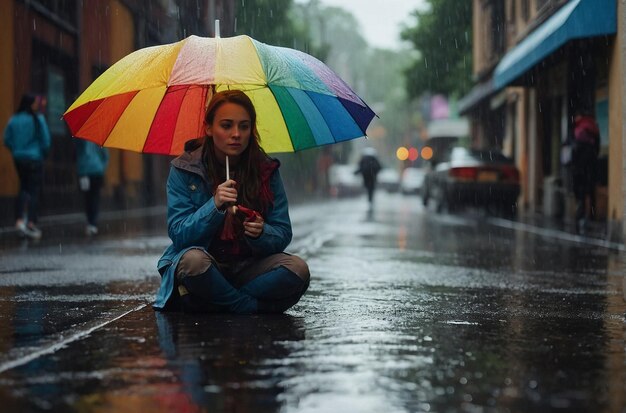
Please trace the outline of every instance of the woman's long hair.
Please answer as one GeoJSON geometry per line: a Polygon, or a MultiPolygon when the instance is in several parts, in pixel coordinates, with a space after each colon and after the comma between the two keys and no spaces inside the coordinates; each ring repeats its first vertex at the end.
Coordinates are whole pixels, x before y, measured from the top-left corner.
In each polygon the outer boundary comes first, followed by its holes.
{"type": "Polygon", "coordinates": [[[30,114],[33,114],[32,105],[35,101],[36,97],[34,95],[30,94],[24,94],[21,99],[18,107],[16,111],[16,113],[22,112],[26,112],[30,114]]]}
{"type": "MultiPolygon", "coordinates": [[[[225,103],[237,104],[245,109],[250,117],[251,123],[251,136],[247,147],[240,156],[237,173],[238,203],[261,211],[266,209],[267,205],[260,205],[259,195],[262,184],[261,165],[270,159],[260,145],[260,140],[256,124],[256,110],[250,98],[240,90],[226,90],[214,94],[207,108],[205,116],[205,125],[212,125],[217,110],[225,103]]],[[[203,150],[203,158],[209,177],[213,182],[214,189],[225,180],[225,171],[223,166],[219,164],[215,155],[213,138],[206,135],[203,150]]]]}
{"type": "Polygon", "coordinates": [[[24,112],[31,115],[34,125],[35,134],[39,133],[40,126],[39,121],[35,112],[33,111],[32,106],[37,98],[35,95],[29,94],[23,94],[18,107],[16,113],[24,112]]]}

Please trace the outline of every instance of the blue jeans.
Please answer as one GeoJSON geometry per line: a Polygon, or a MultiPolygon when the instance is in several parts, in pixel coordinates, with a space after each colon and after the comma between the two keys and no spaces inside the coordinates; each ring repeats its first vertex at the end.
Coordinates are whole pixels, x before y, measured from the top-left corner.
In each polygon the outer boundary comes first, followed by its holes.
{"type": "Polygon", "coordinates": [[[39,196],[43,179],[43,162],[32,160],[14,160],[15,165],[20,183],[20,188],[19,193],[16,199],[15,208],[15,216],[16,220],[24,219],[27,216],[29,222],[36,224],[38,220],[39,210],[39,196]]]}
{"type": "Polygon", "coordinates": [[[229,272],[225,274],[220,270],[212,257],[202,249],[193,249],[183,256],[176,269],[177,288],[182,310],[186,312],[229,312],[242,314],[261,313],[281,313],[296,304],[308,288],[309,282],[308,266],[298,257],[283,253],[274,255],[257,260],[253,260],[233,273],[229,272]]]}
{"type": "Polygon", "coordinates": [[[87,220],[89,225],[97,226],[99,212],[100,198],[100,194],[104,179],[102,175],[89,175],[89,189],[84,191],[84,203],[87,220]]]}

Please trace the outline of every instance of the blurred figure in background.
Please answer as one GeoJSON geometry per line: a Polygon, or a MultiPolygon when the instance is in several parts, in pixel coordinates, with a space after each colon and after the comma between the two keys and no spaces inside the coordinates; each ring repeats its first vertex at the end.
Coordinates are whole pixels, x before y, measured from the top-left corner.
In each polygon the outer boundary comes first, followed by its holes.
{"type": "Polygon", "coordinates": [[[363,183],[367,193],[370,210],[373,208],[373,201],[377,178],[378,173],[381,169],[381,165],[377,157],[377,153],[375,149],[370,147],[367,147],[363,149],[361,158],[359,162],[358,168],[355,172],[355,174],[361,174],[363,178],[363,183]]]}
{"type": "Polygon", "coordinates": [[[584,233],[586,228],[587,220],[594,215],[595,203],[595,189],[597,162],[600,145],[600,137],[599,128],[594,117],[587,111],[579,111],[574,118],[574,143],[572,153],[573,179],[573,188],[576,199],[576,229],[577,233],[584,233]]]}
{"type": "Polygon", "coordinates": [[[87,225],[85,231],[86,235],[91,236],[98,234],[98,221],[100,198],[100,193],[104,180],[104,176],[108,162],[109,154],[107,149],[87,140],[80,139],[76,139],[77,159],[77,168],[79,180],[79,187],[84,195],[84,205],[87,221],[87,225]]]}
{"type": "Polygon", "coordinates": [[[49,130],[44,115],[39,113],[42,98],[29,94],[24,94],[16,112],[10,119],[4,133],[4,143],[11,153],[19,179],[20,187],[15,206],[16,228],[20,236],[39,240],[43,234],[37,226],[39,209],[39,196],[43,179],[43,163],[49,151],[51,142],[49,130]]]}

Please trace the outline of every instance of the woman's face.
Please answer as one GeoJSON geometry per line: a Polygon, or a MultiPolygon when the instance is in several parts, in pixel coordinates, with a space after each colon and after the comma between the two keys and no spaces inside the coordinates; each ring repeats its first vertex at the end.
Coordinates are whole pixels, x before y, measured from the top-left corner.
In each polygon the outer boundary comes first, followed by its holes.
{"type": "Polygon", "coordinates": [[[230,102],[226,102],[217,109],[212,124],[206,126],[206,131],[207,135],[213,137],[215,153],[220,162],[225,160],[225,156],[229,156],[229,161],[232,160],[236,161],[241,154],[248,146],[252,130],[251,117],[243,106],[230,102]]]}

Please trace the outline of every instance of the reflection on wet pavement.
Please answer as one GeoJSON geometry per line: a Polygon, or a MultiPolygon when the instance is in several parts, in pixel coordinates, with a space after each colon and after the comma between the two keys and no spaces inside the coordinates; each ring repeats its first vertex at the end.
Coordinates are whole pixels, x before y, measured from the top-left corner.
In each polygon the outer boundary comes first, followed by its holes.
{"type": "MultiPolygon", "coordinates": [[[[15,411],[290,412],[536,412],[550,411],[621,412],[626,407],[624,339],[623,259],[618,252],[572,243],[562,243],[530,233],[491,226],[476,217],[426,214],[416,198],[395,197],[387,203],[381,200],[370,218],[360,198],[295,210],[292,217],[297,235],[291,249],[305,254],[314,278],[304,299],[284,316],[208,316],[156,313],[147,305],[50,354],[0,374],[0,401],[15,411]]],[[[143,260],[153,254],[152,247],[135,249],[140,265],[128,263],[126,273],[109,282],[69,288],[58,285],[31,292],[12,285],[0,286],[2,313],[14,315],[0,317],[2,337],[37,337],[37,329],[53,328],[52,315],[74,308],[77,312],[56,328],[68,330],[97,316],[111,317],[115,311],[150,301],[156,279],[144,273],[143,260]],[[44,322],[8,328],[6,324],[20,320],[19,311],[33,311],[27,318],[44,322]],[[54,304],[45,303],[44,297],[56,297],[54,304]],[[83,294],[74,302],[68,299],[72,294],[83,294]],[[129,275],[138,277],[139,283],[129,281],[129,275]]],[[[106,244],[101,251],[112,251],[106,244]]]]}

